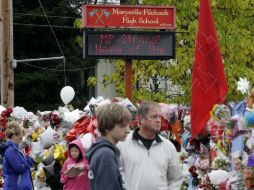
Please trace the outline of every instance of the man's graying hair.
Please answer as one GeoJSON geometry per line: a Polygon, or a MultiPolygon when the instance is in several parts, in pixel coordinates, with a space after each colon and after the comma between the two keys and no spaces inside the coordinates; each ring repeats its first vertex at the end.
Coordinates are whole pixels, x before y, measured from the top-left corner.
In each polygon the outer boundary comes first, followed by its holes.
{"type": "Polygon", "coordinates": [[[159,104],[155,102],[149,101],[145,101],[147,102],[143,102],[138,109],[138,113],[137,111],[138,116],[142,116],[142,117],[146,118],[147,115],[150,110],[156,107],[159,107],[159,104]]]}

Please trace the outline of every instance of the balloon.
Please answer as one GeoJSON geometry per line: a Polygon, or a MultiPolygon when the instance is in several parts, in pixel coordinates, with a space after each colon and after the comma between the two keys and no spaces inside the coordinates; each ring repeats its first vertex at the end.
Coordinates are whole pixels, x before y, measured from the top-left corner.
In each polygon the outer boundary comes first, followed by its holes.
{"type": "Polygon", "coordinates": [[[216,185],[218,185],[223,182],[227,180],[230,176],[228,172],[224,170],[218,169],[220,170],[213,170],[208,174],[211,184],[216,185]]]}
{"type": "Polygon", "coordinates": [[[87,133],[81,138],[81,142],[85,150],[88,150],[95,141],[94,135],[91,133],[87,133]]]}
{"type": "Polygon", "coordinates": [[[70,86],[67,86],[63,87],[60,93],[60,96],[63,102],[63,103],[67,105],[69,103],[73,100],[75,94],[74,89],[70,86]]]}
{"type": "Polygon", "coordinates": [[[46,174],[46,178],[48,178],[54,176],[55,172],[54,169],[55,161],[53,161],[50,165],[46,166],[43,166],[43,168],[46,174]]]}
{"type": "Polygon", "coordinates": [[[51,147],[54,143],[54,137],[55,131],[50,127],[48,127],[47,130],[44,131],[40,136],[40,142],[43,148],[46,149],[51,147]]]}
{"type": "Polygon", "coordinates": [[[41,144],[39,143],[41,142],[31,142],[31,155],[34,157],[39,157],[43,152],[43,148],[41,144]]]}
{"type": "Polygon", "coordinates": [[[53,163],[54,161],[54,157],[53,153],[50,153],[46,158],[42,160],[42,163],[46,166],[47,166],[53,163]]]}
{"type": "Polygon", "coordinates": [[[244,119],[246,126],[246,127],[253,128],[254,126],[254,112],[252,111],[253,112],[248,111],[244,113],[244,119]]]}

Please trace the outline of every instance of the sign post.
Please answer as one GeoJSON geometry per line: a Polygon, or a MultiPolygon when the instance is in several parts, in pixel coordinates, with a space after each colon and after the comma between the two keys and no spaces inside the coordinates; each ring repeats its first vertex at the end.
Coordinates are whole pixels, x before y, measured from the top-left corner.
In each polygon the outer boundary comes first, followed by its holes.
{"type": "Polygon", "coordinates": [[[130,59],[126,59],[125,70],[125,80],[126,78],[125,85],[126,83],[125,91],[126,89],[125,95],[126,93],[126,98],[128,98],[131,102],[132,98],[132,60],[130,59]]]}

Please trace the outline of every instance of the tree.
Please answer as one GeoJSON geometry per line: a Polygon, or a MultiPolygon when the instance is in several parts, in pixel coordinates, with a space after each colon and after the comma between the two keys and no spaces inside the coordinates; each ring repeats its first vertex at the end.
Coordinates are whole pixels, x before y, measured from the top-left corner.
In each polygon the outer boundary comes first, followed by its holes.
{"type": "MultiPolygon", "coordinates": [[[[168,102],[188,104],[190,102],[191,86],[191,71],[193,66],[194,50],[197,27],[199,10],[199,0],[149,0],[143,0],[143,4],[152,5],[165,5],[176,6],[176,17],[177,27],[176,32],[177,36],[176,45],[176,60],[164,61],[155,60],[151,61],[140,60],[133,63],[133,96],[134,101],[145,99],[168,102]]],[[[227,100],[239,100],[243,98],[242,94],[236,90],[237,86],[236,83],[240,77],[246,77],[253,86],[254,82],[254,77],[253,73],[254,65],[252,62],[254,58],[254,51],[253,40],[254,28],[252,25],[254,14],[254,4],[253,0],[211,0],[211,4],[213,15],[217,29],[217,33],[224,62],[225,71],[229,87],[227,100]]],[[[106,82],[115,83],[119,97],[125,95],[124,83],[124,62],[119,60],[115,63],[116,71],[111,75],[106,77],[106,82]]]]}
{"type": "Polygon", "coordinates": [[[73,87],[76,94],[72,103],[74,107],[78,107],[83,108],[86,104],[86,102],[89,97],[89,89],[86,84],[86,80],[89,74],[93,72],[95,61],[84,61],[82,57],[82,50],[80,38],[82,35],[82,30],[73,26],[76,19],[81,17],[80,11],[70,1],[62,0],[45,0],[41,1],[25,0],[15,0],[13,5],[14,25],[14,57],[18,60],[36,58],[53,57],[65,55],[66,59],[66,63],[62,60],[54,61],[46,61],[33,63],[19,63],[15,71],[15,105],[22,106],[27,109],[32,111],[41,110],[50,110],[57,109],[59,105],[63,104],[60,98],[60,91],[65,85],[69,85],[73,87]],[[44,15],[44,10],[47,16],[44,15]]]}

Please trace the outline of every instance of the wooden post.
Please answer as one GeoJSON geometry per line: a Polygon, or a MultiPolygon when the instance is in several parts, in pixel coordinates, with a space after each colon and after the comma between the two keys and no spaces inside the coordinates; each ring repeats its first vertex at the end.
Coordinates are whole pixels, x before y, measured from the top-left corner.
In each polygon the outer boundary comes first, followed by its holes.
{"type": "Polygon", "coordinates": [[[132,100],[132,61],[131,59],[127,59],[126,61],[125,68],[126,76],[125,74],[126,86],[125,88],[126,92],[126,98],[128,98],[131,102],[132,100]]]}
{"type": "Polygon", "coordinates": [[[14,105],[14,71],[12,67],[13,55],[13,35],[12,14],[12,0],[1,0],[1,22],[2,22],[0,30],[2,30],[1,37],[1,41],[2,55],[1,60],[0,58],[1,64],[1,105],[2,105],[7,108],[8,107],[13,107],[14,105]]]}

